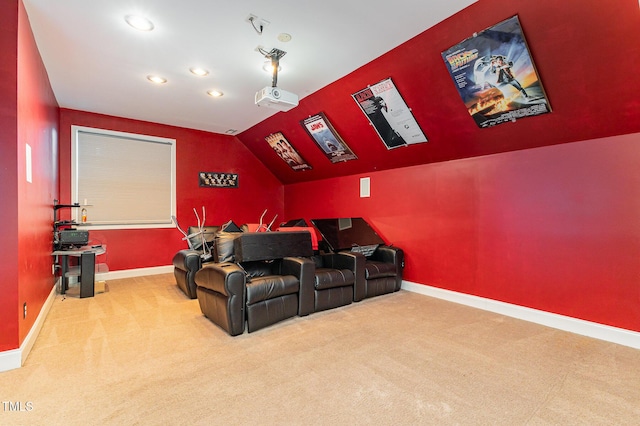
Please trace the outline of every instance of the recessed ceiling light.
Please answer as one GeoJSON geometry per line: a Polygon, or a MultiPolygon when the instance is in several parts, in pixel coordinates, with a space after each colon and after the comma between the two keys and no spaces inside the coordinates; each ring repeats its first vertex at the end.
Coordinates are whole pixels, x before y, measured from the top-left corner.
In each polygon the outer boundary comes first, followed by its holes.
{"type": "Polygon", "coordinates": [[[213,97],[221,97],[223,96],[223,92],[216,90],[210,90],[206,92],[208,93],[207,94],[213,97]]]}
{"type": "Polygon", "coordinates": [[[150,31],[154,29],[154,24],[148,19],[144,17],[137,15],[125,15],[125,20],[129,25],[138,30],[143,31],[150,31]]]}
{"type": "Polygon", "coordinates": [[[205,76],[209,74],[209,71],[203,68],[196,67],[192,67],[191,69],[190,67],[190,72],[195,75],[200,76],[205,76]]]}
{"type": "Polygon", "coordinates": [[[237,132],[237,130],[235,129],[229,129],[225,131],[225,134],[233,134],[237,132]]]}
{"type": "Polygon", "coordinates": [[[148,75],[147,78],[150,81],[157,84],[163,84],[167,82],[167,79],[164,78],[156,75],[148,75]]]}

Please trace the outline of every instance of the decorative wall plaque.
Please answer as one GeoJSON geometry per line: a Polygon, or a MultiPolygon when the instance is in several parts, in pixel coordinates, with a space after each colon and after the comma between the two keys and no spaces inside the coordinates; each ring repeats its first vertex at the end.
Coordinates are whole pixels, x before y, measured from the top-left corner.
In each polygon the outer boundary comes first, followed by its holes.
{"type": "Polygon", "coordinates": [[[238,188],[238,174],[233,173],[219,172],[199,172],[199,187],[224,188],[238,188]]]}

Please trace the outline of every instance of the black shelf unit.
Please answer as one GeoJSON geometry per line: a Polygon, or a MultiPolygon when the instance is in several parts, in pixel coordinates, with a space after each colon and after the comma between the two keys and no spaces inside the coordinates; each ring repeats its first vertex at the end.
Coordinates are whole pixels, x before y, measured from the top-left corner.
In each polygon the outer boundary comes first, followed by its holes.
{"type": "Polygon", "coordinates": [[[73,220],[59,220],[59,210],[65,208],[83,208],[88,206],[77,203],[69,204],[59,204],[58,200],[54,200],[53,209],[54,209],[53,230],[53,245],[54,250],[60,250],[62,247],[59,236],[61,230],[66,229],[73,230],[75,226],[80,224],[73,220]]]}
{"type": "Polygon", "coordinates": [[[78,246],[63,244],[60,240],[60,232],[63,230],[76,230],[75,226],[81,225],[73,220],[60,220],[59,215],[60,210],[66,208],[81,208],[90,206],[77,203],[69,204],[59,204],[58,200],[54,200],[53,208],[54,212],[53,229],[53,250],[52,254],[55,258],[54,263],[60,271],[61,278],[60,293],[65,295],[69,287],[69,278],[77,278],[79,282],[79,298],[94,297],[95,290],[96,275],[108,272],[108,266],[105,264],[96,264],[96,256],[102,255],[106,253],[106,249],[100,245],[90,247],[79,244],[78,246]],[[77,265],[73,260],[71,265],[68,257],[77,258],[77,265]]]}

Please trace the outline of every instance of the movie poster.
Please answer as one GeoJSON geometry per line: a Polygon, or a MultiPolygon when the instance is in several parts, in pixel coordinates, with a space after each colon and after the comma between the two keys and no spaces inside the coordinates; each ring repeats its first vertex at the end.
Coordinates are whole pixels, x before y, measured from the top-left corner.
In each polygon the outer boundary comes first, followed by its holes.
{"type": "Polygon", "coordinates": [[[369,86],[352,95],[353,98],[367,117],[386,147],[390,149],[415,143],[427,142],[427,139],[419,126],[410,110],[391,79],[387,78],[379,83],[369,86]]]}
{"type": "Polygon", "coordinates": [[[319,113],[301,121],[303,127],[332,163],[357,159],[357,157],[346,144],[328,121],[323,113],[319,113]]]}
{"type": "Polygon", "coordinates": [[[309,170],[312,168],[291,145],[281,132],[277,132],[266,137],[265,139],[283,161],[285,161],[294,171],[309,170]]]}
{"type": "Polygon", "coordinates": [[[471,37],[443,52],[442,57],[469,113],[481,128],[488,127],[522,118],[548,113],[551,109],[527,46],[518,17],[514,16],[471,37]]]}

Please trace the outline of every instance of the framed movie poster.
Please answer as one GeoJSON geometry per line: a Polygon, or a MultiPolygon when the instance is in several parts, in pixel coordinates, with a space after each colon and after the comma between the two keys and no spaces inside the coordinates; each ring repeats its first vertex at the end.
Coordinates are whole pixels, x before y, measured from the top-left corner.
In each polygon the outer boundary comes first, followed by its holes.
{"type": "Polygon", "coordinates": [[[265,139],[283,161],[285,161],[292,169],[297,171],[304,170],[310,170],[312,168],[291,145],[281,132],[277,132],[269,135],[265,139]]]}
{"type": "Polygon", "coordinates": [[[239,187],[238,186],[238,174],[233,173],[219,172],[199,172],[199,187],[235,188],[239,187]]]}
{"type": "Polygon", "coordinates": [[[386,147],[390,149],[415,143],[427,142],[427,139],[415,119],[390,77],[378,83],[370,86],[352,95],[353,98],[367,117],[386,147]]]}
{"type": "Polygon", "coordinates": [[[479,127],[483,128],[527,117],[548,113],[551,109],[527,46],[519,20],[517,15],[472,36],[442,53],[443,59],[469,113],[479,127]]]}
{"type": "Polygon", "coordinates": [[[332,163],[357,159],[357,157],[346,144],[328,121],[323,113],[319,113],[301,121],[303,127],[332,163]]]}

